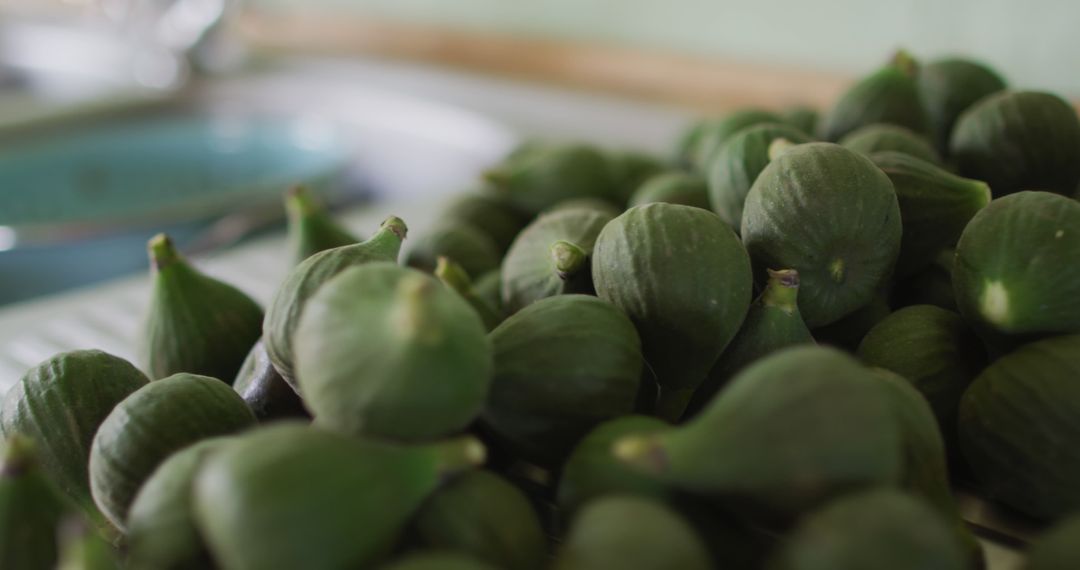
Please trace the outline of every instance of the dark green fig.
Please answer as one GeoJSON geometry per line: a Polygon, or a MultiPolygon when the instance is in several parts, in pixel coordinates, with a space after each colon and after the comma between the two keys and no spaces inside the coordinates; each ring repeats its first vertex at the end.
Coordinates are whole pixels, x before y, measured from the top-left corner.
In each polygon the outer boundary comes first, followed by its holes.
{"type": "Polygon", "coordinates": [[[1005,89],[1006,85],[1004,81],[998,74],[981,63],[961,58],[945,58],[928,63],[919,68],[917,78],[917,87],[921,100],[930,120],[935,145],[942,153],[948,150],[949,138],[956,122],[962,113],[982,98],[1005,89]]]}
{"type": "Polygon", "coordinates": [[[411,554],[392,563],[380,567],[380,570],[498,570],[498,569],[464,554],[459,552],[447,551],[431,551],[411,554]]]}
{"type": "Polygon", "coordinates": [[[955,248],[947,248],[936,255],[929,266],[911,276],[895,283],[892,298],[893,305],[899,308],[907,306],[924,304],[936,306],[954,312],[958,311],[955,295],[953,290],[952,275],[955,257],[955,248]]]}
{"type": "Polygon", "coordinates": [[[455,292],[472,307],[479,317],[488,331],[493,329],[505,318],[500,311],[493,306],[483,297],[476,290],[466,271],[458,264],[445,257],[440,257],[434,273],[437,278],[446,286],[455,292]]]}
{"type": "Polygon", "coordinates": [[[663,504],[633,496],[615,496],[598,499],[584,507],[575,520],[556,558],[553,568],[557,570],[583,570],[606,569],[639,570],[706,570],[712,567],[708,551],[701,538],[687,522],[663,504]]]}
{"type": "Polygon", "coordinates": [[[56,570],[121,570],[121,566],[115,549],[90,526],[77,516],[70,516],[61,523],[60,532],[60,552],[56,570]]]}
{"type": "Polygon", "coordinates": [[[598,234],[613,217],[605,213],[586,209],[571,209],[543,215],[536,219],[518,235],[503,261],[502,270],[502,304],[509,313],[513,313],[538,300],[556,295],[571,293],[590,294],[594,292],[590,260],[598,234]]]}
{"type": "Polygon", "coordinates": [[[547,214],[551,214],[565,210],[589,209],[609,216],[614,217],[622,213],[623,209],[615,206],[608,201],[592,198],[576,198],[562,201],[541,213],[541,215],[547,214]]]}
{"type": "Polygon", "coordinates": [[[887,65],[856,83],[840,97],[821,125],[821,135],[824,140],[837,141],[855,130],[868,125],[882,123],[897,125],[921,134],[929,134],[929,120],[920,100],[916,82],[918,64],[905,52],[900,50],[887,65]]]}
{"type": "Polygon", "coordinates": [[[290,256],[293,266],[314,254],[326,250],[357,243],[359,240],[335,222],[306,186],[294,186],[286,193],[285,202],[288,221],[288,237],[290,256]]]}
{"type": "Polygon", "coordinates": [[[33,441],[22,434],[6,433],[6,440],[0,453],[0,566],[6,570],[52,570],[58,557],[57,531],[66,511],[66,507],[57,491],[39,467],[33,441]]]}
{"type": "Polygon", "coordinates": [[[139,489],[161,463],[173,453],[189,445],[211,437],[233,433],[255,425],[256,419],[239,395],[221,380],[190,374],[178,374],[143,386],[117,404],[96,432],[91,449],[89,464],[90,485],[94,500],[101,512],[119,529],[125,529],[128,510],[139,489]]]}
{"type": "Polygon", "coordinates": [[[933,164],[899,152],[879,152],[870,157],[877,166],[882,169],[892,182],[898,200],[903,228],[900,251],[895,270],[896,277],[902,278],[910,276],[932,264],[935,255],[944,249],[954,247],[967,224],[991,199],[991,190],[984,182],[959,177],[933,164]]]}
{"type": "Polygon", "coordinates": [[[630,413],[634,410],[643,365],[639,338],[630,320],[615,307],[594,297],[579,295],[561,295],[536,302],[508,318],[490,334],[495,354],[495,376],[483,415],[483,421],[501,442],[516,455],[543,466],[559,465],[580,439],[601,422],[630,413]]]}
{"type": "Polygon", "coordinates": [[[492,307],[500,317],[500,321],[504,317],[506,312],[501,300],[502,292],[502,279],[501,270],[492,270],[480,276],[473,281],[473,288],[478,297],[492,307]]]}
{"type": "Polygon", "coordinates": [[[901,452],[903,467],[901,487],[922,498],[940,513],[944,520],[950,523],[956,542],[967,552],[973,567],[983,567],[981,548],[962,518],[951,490],[945,444],[932,409],[926,399],[904,378],[893,372],[879,368],[875,370],[886,393],[901,435],[901,452]]]}
{"type": "Polygon", "coordinates": [[[98,511],[91,496],[87,464],[95,433],[117,403],[148,383],[146,376],[126,360],[97,350],[81,350],[58,354],[31,369],[7,392],[0,417],[0,427],[5,435],[21,433],[35,441],[37,461],[56,486],[84,511],[97,526],[108,525],[98,511]]]}
{"type": "Polygon", "coordinates": [[[636,206],[650,203],[661,202],[699,207],[706,210],[710,209],[708,189],[704,178],[698,175],[679,171],[669,171],[660,173],[646,180],[633,194],[629,202],[629,206],[636,206]]]}
{"type": "Polygon", "coordinates": [[[756,517],[782,520],[791,518],[833,496],[859,486],[899,482],[903,466],[900,453],[901,436],[887,398],[875,374],[850,357],[834,349],[811,346],[784,349],[747,367],[690,422],[663,433],[625,437],[614,444],[616,457],[661,480],[698,495],[711,497],[756,517]]]}
{"type": "Polygon", "coordinates": [[[816,328],[811,331],[816,342],[823,345],[838,348],[850,353],[854,353],[868,332],[891,313],[891,308],[888,302],[888,295],[879,291],[867,304],[837,321],[825,326],[816,328]]]}
{"type": "Polygon", "coordinates": [[[613,453],[613,444],[623,437],[634,434],[652,434],[672,428],[666,422],[652,417],[635,415],[629,415],[607,421],[599,425],[580,441],[564,464],[558,486],[558,505],[566,515],[575,512],[584,505],[600,497],[612,495],[631,495],[666,500],[671,494],[669,487],[618,460],[613,453]]]}
{"type": "Polygon", "coordinates": [[[746,128],[734,134],[719,150],[716,156],[706,167],[711,208],[736,231],[740,231],[744,203],[751,186],[770,161],[769,148],[776,139],[784,139],[795,144],[812,142],[809,136],[788,125],[773,123],[763,123],[746,128]]]}
{"type": "Polygon", "coordinates": [[[971,567],[960,545],[956,543],[946,521],[925,502],[896,490],[881,488],[853,493],[837,499],[806,517],[794,531],[769,566],[769,570],[910,570],[914,569],[963,570],[971,567]]]}
{"type": "Polygon", "coordinates": [[[784,123],[791,125],[806,134],[816,133],[818,129],[819,115],[819,111],[813,107],[799,105],[799,106],[790,107],[781,114],[784,123]]]}
{"type": "Polygon", "coordinates": [[[904,308],[893,313],[876,325],[865,337],[859,347],[857,355],[866,364],[891,371],[903,377],[923,395],[930,404],[948,448],[952,451],[956,448],[956,420],[961,396],[972,381],[986,365],[986,357],[982,344],[962,318],[954,312],[928,305],[917,305],[904,308]]]}
{"type": "Polygon", "coordinates": [[[631,150],[623,150],[608,153],[608,159],[612,172],[612,178],[616,188],[617,201],[620,206],[628,203],[633,195],[644,182],[666,170],[667,166],[659,159],[649,154],[631,150]]]}
{"type": "Polygon", "coordinates": [[[379,436],[397,440],[422,441],[449,435],[463,429],[478,415],[485,400],[492,377],[492,350],[485,326],[472,308],[461,298],[424,273],[385,262],[349,268],[330,280],[309,300],[296,335],[295,348],[299,384],[304,401],[318,425],[346,434],[379,436]]]}
{"type": "Polygon", "coordinates": [[[1080,255],[1080,202],[1051,193],[1026,191],[995,200],[977,214],[966,227],[958,242],[953,277],[956,300],[962,315],[980,328],[999,335],[1022,336],[1080,331],[1080,279],[1075,279],[1072,269],[1080,255]]]}
{"type": "Polygon", "coordinates": [[[1064,519],[1042,534],[1033,542],[1028,550],[1023,570],[1073,570],[1080,567],[1080,514],[1074,514],[1064,519]]]}
{"type": "Polygon", "coordinates": [[[141,487],[130,509],[127,525],[127,561],[129,570],[197,570],[214,567],[213,561],[197,528],[192,504],[194,480],[205,461],[234,439],[225,437],[205,440],[174,453],[159,466],[141,487]]]}
{"type": "Polygon", "coordinates": [[[226,379],[236,376],[249,350],[259,338],[264,313],[257,303],[241,291],[198,271],[181,256],[167,236],[160,234],[150,240],[148,247],[153,277],[153,289],[150,304],[140,337],[141,359],[151,379],[158,379],[182,372],[226,379]]]}
{"type": "Polygon", "coordinates": [[[715,214],[691,206],[657,203],[632,208],[606,225],[595,243],[592,268],[597,295],[624,311],[634,323],[641,337],[645,357],[660,386],[657,414],[672,421],[681,416],[693,392],[705,378],[717,358],[737,332],[749,307],[752,284],[749,259],[732,230],[715,214]]]}
{"type": "Polygon", "coordinates": [[[298,418],[310,418],[299,395],[281,376],[273,366],[266,352],[263,342],[259,340],[252,349],[233,384],[234,390],[240,395],[259,421],[263,421],[293,417],[298,418]]]}
{"type": "Polygon", "coordinates": [[[1080,335],[1067,335],[1030,343],[992,363],[974,380],[961,399],[958,423],[960,448],[982,491],[988,496],[1034,518],[1053,519],[1080,509],[1080,449],[1070,443],[1080,438],[1080,383],[1075,381],[1080,373],[1080,335]]]}
{"type": "Polygon", "coordinates": [[[925,135],[915,133],[904,127],[888,124],[871,124],[857,129],[843,137],[839,142],[841,146],[869,157],[875,153],[884,152],[898,152],[934,164],[941,164],[941,159],[937,151],[925,135]]]}
{"type": "Polygon", "coordinates": [[[738,132],[752,126],[764,123],[783,123],[782,118],[775,113],[755,108],[745,108],[731,113],[717,120],[710,122],[705,128],[695,149],[692,164],[698,172],[705,172],[723,145],[738,132]]]}
{"type": "Polygon", "coordinates": [[[563,145],[550,145],[485,172],[483,177],[518,210],[528,215],[537,214],[565,199],[591,197],[611,201],[618,201],[618,194],[607,157],[594,147],[582,144],[567,144],[563,145]]]}
{"type": "Polygon", "coordinates": [[[361,243],[328,250],[311,256],[291,271],[277,291],[267,310],[263,325],[263,342],[273,365],[287,382],[296,390],[297,386],[294,376],[293,336],[298,325],[306,302],[322,284],[346,268],[374,261],[396,262],[407,230],[403,221],[396,217],[389,217],[371,238],[361,243]]]}
{"type": "Polygon", "coordinates": [[[898,255],[901,238],[901,217],[896,194],[887,176],[866,157],[831,143],[811,143],[795,146],[781,153],[760,174],[747,196],[742,223],[742,238],[760,279],[768,268],[784,267],[798,270],[803,287],[798,306],[807,325],[812,329],[833,323],[869,303],[889,277],[898,255]]]}
{"type": "Polygon", "coordinates": [[[797,298],[799,286],[799,276],[796,270],[769,271],[769,279],[764,291],[751,306],[739,331],[713,367],[705,381],[694,394],[684,418],[691,417],[704,408],[729,380],[748,365],[774,352],[793,345],[815,343],[814,339],[802,319],[797,306],[797,298]]]}
{"type": "Polygon", "coordinates": [[[457,223],[474,228],[487,235],[500,254],[506,251],[519,231],[526,225],[527,219],[515,210],[506,200],[494,195],[489,191],[473,191],[457,196],[445,206],[441,216],[442,220],[452,220],[457,223]]]}
{"type": "Polygon", "coordinates": [[[1072,106],[1058,96],[1049,93],[1026,91],[1010,91],[988,96],[969,108],[958,119],[950,139],[950,153],[960,173],[965,176],[987,181],[997,198],[1026,189],[1047,191],[1069,196],[1075,196],[1080,179],[1080,119],[1072,106]]]}
{"type": "Polygon", "coordinates": [[[404,264],[433,274],[439,257],[446,257],[461,265],[470,276],[477,276],[499,267],[501,252],[491,238],[479,229],[463,223],[445,222],[439,224],[433,229],[419,237],[408,250],[404,257],[404,264]]]}
{"type": "Polygon", "coordinates": [[[430,496],[413,519],[412,527],[422,543],[431,548],[452,550],[468,554],[495,567],[519,570],[537,570],[544,567],[547,557],[547,539],[529,499],[516,487],[498,476],[487,471],[475,470],[461,475],[450,481],[430,496]]]}
{"type": "Polygon", "coordinates": [[[484,448],[476,439],[466,438],[425,446],[399,446],[320,431],[307,426],[284,424],[260,429],[231,442],[206,460],[194,481],[194,504],[197,526],[208,545],[213,558],[224,568],[240,570],[369,568],[391,550],[413,514],[444,480],[483,461],[484,448]]]}

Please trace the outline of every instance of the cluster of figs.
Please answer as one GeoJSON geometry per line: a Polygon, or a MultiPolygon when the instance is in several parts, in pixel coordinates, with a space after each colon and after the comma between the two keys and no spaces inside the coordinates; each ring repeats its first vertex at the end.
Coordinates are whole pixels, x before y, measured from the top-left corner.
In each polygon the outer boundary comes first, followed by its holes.
{"type": "Polygon", "coordinates": [[[1036,531],[1025,561],[1027,570],[1080,569],[1080,405],[1080,121],[1074,108],[1054,94],[1008,89],[999,75],[978,62],[949,58],[921,66],[903,52],[849,89],[819,122],[815,111],[743,109],[693,126],[668,160],[574,143],[528,142],[485,173],[476,188],[439,207],[438,223],[406,241],[406,223],[392,216],[363,241],[331,219],[311,193],[299,187],[286,194],[292,269],[265,310],[245,294],[189,265],[165,235],[149,242],[153,294],[142,334],[139,366],[95,349],[61,353],[28,371],[4,398],[0,420],[5,440],[0,467],[0,566],[6,569],[172,569],[605,570],[609,569],[958,570],[985,567],[981,543],[959,513],[953,491],[965,488],[1036,531]]]}

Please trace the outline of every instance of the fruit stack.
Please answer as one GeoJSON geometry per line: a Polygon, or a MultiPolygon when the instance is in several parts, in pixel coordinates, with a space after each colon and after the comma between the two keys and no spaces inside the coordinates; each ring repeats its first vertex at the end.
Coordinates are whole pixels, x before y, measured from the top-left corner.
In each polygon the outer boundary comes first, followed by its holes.
{"type": "Polygon", "coordinates": [[[438,223],[407,238],[406,222],[392,216],[362,241],[336,224],[302,188],[287,194],[292,269],[265,310],[233,287],[199,272],[162,235],[149,242],[153,293],[142,335],[140,367],[94,349],[59,354],[27,372],[5,397],[0,421],[6,441],[0,465],[0,564],[3,568],[264,569],[697,569],[846,570],[975,569],[986,563],[978,540],[959,514],[951,489],[963,486],[1046,532],[1029,550],[1028,569],[1080,568],[1080,283],[1080,118],[1063,99],[1046,93],[1012,90],[983,64],[953,58],[920,66],[903,52],[851,88],[819,122],[815,111],[743,109],[692,127],[670,161],[573,143],[529,142],[485,173],[475,188],[441,207],[438,223]]]}

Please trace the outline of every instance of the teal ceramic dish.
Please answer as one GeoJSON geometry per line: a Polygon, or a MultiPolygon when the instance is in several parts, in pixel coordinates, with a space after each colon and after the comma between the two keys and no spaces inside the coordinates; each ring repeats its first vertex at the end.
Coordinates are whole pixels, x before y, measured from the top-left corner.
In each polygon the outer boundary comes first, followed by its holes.
{"type": "Polygon", "coordinates": [[[229,116],[186,115],[151,117],[5,137],[0,142],[0,305],[85,284],[146,268],[144,242],[155,233],[167,230],[181,243],[196,238],[202,230],[225,215],[279,204],[282,191],[291,184],[304,183],[335,191],[347,162],[344,146],[330,125],[299,120],[229,116]]]}

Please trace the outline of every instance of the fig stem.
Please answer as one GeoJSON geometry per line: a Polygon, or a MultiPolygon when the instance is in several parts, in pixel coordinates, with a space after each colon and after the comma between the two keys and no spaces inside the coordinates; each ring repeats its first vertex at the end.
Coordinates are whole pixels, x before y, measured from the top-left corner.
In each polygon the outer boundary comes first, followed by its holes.
{"type": "Polygon", "coordinates": [[[905,49],[898,49],[891,59],[891,64],[898,69],[904,74],[910,77],[914,78],[918,70],[918,64],[914,57],[905,49]]]}
{"type": "Polygon", "coordinates": [[[773,140],[770,144],[767,152],[769,160],[772,161],[776,160],[781,155],[796,144],[787,139],[782,137],[780,137],[773,140]]]}
{"type": "Polygon", "coordinates": [[[404,240],[407,236],[408,229],[404,221],[400,218],[396,216],[389,216],[380,226],[379,232],[373,238],[378,237],[378,234],[384,234],[387,232],[391,233],[396,236],[399,240],[404,240]]]}
{"type": "Polygon", "coordinates": [[[777,307],[789,314],[793,313],[797,308],[797,298],[800,280],[797,270],[791,269],[777,270],[767,270],[769,277],[765,290],[762,294],[761,301],[764,306],[777,307]]]}
{"type": "Polygon", "coordinates": [[[500,190],[505,188],[510,178],[509,173],[505,169],[499,168],[493,168],[482,172],[481,176],[482,180],[486,182],[495,188],[500,190]]]}
{"type": "Polygon", "coordinates": [[[447,257],[443,256],[438,256],[436,267],[434,274],[439,280],[453,290],[464,296],[471,293],[472,284],[468,275],[461,266],[447,257]]]}
{"type": "Polygon", "coordinates": [[[168,266],[182,261],[182,257],[175,247],[171,239],[166,234],[161,233],[150,239],[148,243],[148,252],[152,267],[156,270],[160,270],[168,266]]]}
{"type": "Polygon", "coordinates": [[[487,451],[484,445],[477,439],[471,436],[463,436],[438,443],[434,445],[434,452],[436,457],[437,471],[441,479],[445,479],[466,470],[483,464],[487,457],[487,451]]]}
{"type": "Polygon", "coordinates": [[[570,242],[563,240],[557,240],[550,247],[550,253],[557,274],[562,280],[566,281],[581,271],[586,265],[588,260],[588,256],[586,252],[578,246],[570,242]]]}
{"type": "Polygon", "coordinates": [[[286,193],[285,199],[286,209],[290,218],[296,220],[310,216],[321,209],[320,205],[311,193],[308,187],[301,185],[296,185],[289,188],[286,193]]]}

